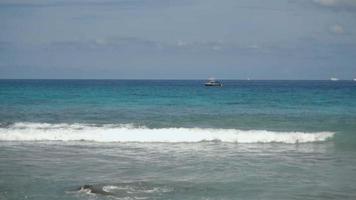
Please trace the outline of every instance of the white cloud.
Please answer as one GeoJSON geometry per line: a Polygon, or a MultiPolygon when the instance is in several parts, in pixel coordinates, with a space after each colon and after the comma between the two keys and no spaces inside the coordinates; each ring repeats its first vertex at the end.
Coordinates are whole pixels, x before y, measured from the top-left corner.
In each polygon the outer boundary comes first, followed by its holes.
{"type": "Polygon", "coordinates": [[[337,0],[314,0],[314,2],[324,6],[332,6],[336,4],[337,2],[337,0]]]}
{"type": "Polygon", "coordinates": [[[251,44],[253,45],[248,45],[248,48],[255,49],[259,49],[262,47],[256,44],[251,44]]]}
{"type": "Polygon", "coordinates": [[[107,40],[102,38],[99,38],[95,40],[95,43],[98,45],[104,45],[108,44],[108,41],[107,40]]]}
{"type": "Polygon", "coordinates": [[[329,31],[336,34],[343,34],[345,31],[343,27],[344,26],[342,26],[338,24],[335,24],[329,27],[329,31]]]}
{"type": "Polygon", "coordinates": [[[178,47],[179,46],[184,46],[188,45],[188,43],[180,40],[177,42],[178,47]]]}
{"type": "Polygon", "coordinates": [[[322,6],[334,8],[345,8],[349,9],[352,8],[356,8],[356,0],[313,0],[313,2],[322,6]]]}

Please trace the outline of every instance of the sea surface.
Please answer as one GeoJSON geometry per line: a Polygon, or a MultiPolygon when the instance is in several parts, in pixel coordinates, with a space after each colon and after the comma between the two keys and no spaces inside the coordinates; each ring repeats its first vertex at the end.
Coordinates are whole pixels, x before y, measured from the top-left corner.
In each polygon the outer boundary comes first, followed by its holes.
{"type": "Polygon", "coordinates": [[[205,87],[202,80],[0,80],[0,200],[25,199],[41,200],[56,199],[66,200],[95,199],[180,199],[265,199],[269,200],[302,199],[356,199],[356,81],[223,81],[224,87],[205,87]]]}

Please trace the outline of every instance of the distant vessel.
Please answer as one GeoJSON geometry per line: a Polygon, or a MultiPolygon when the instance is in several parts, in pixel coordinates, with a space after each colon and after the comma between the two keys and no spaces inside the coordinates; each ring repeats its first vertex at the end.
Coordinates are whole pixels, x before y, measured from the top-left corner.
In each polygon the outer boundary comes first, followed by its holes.
{"type": "Polygon", "coordinates": [[[356,78],[354,78],[353,81],[356,81],[356,78]]]}
{"type": "Polygon", "coordinates": [[[329,79],[332,81],[338,81],[340,79],[336,78],[333,77],[329,79]]]}
{"type": "Polygon", "coordinates": [[[216,86],[221,87],[224,85],[218,81],[217,81],[213,78],[211,78],[203,85],[208,86],[216,86]]]}

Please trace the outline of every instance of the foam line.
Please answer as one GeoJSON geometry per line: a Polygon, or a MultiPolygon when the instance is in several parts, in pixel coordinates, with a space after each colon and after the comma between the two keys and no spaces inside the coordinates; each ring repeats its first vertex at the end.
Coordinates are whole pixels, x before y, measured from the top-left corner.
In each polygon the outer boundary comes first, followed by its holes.
{"type": "Polygon", "coordinates": [[[334,136],[334,132],[277,132],[262,130],[246,130],[230,129],[196,128],[159,128],[135,127],[132,125],[117,125],[113,124],[101,126],[97,126],[88,124],[58,124],[36,123],[16,123],[7,127],[0,128],[0,141],[78,141],[82,140],[86,141],[105,142],[172,142],[176,143],[181,142],[192,142],[213,141],[245,143],[290,143],[288,144],[298,143],[319,142],[328,140],[334,136]]]}

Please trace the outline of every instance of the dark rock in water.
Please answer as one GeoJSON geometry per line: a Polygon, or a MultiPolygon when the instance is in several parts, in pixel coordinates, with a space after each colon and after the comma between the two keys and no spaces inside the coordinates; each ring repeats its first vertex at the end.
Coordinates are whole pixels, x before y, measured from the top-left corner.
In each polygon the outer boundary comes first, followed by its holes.
{"type": "Polygon", "coordinates": [[[99,186],[89,185],[85,185],[81,186],[78,190],[89,190],[89,192],[95,194],[108,195],[112,195],[114,194],[103,190],[103,187],[99,186]]]}

